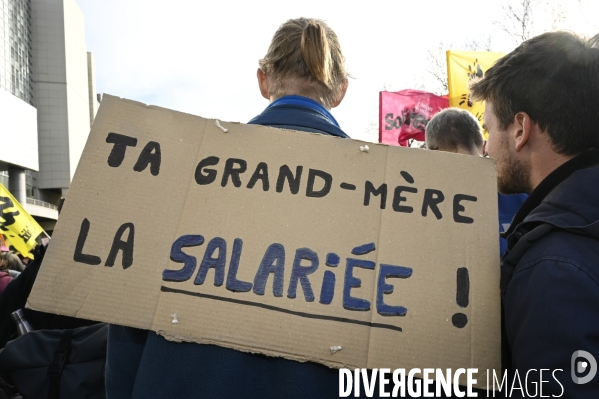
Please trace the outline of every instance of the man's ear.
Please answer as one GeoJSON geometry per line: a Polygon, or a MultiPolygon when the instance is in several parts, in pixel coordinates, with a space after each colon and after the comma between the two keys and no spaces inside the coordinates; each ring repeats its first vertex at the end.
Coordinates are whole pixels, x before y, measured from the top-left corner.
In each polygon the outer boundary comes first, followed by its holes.
{"type": "Polygon", "coordinates": [[[348,79],[345,79],[342,83],[341,88],[339,92],[338,96],[335,102],[333,103],[331,108],[335,108],[336,107],[341,103],[345,96],[348,86],[348,79]]]}
{"type": "Polygon", "coordinates": [[[534,123],[530,117],[526,112],[520,112],[515,115],[514,120],[514,129],[513,133],[515,142],[515,149],[518,153],[530,139],[530,136],[534,127],[534,123]]]}
{"type": "Polygon", "coordinates": [[[257,72],[257,76],[259,87],[261,94],[265,99],[270,100],[268,76],[259,68],[258,68],[257,72]]]}

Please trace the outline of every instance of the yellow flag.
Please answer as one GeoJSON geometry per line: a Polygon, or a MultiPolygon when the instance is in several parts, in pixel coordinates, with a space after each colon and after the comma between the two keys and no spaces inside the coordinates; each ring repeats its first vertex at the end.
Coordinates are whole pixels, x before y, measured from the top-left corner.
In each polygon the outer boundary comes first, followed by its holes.
{"type": "MultiPolygon", "coordinates": [[[[446,53],[447,59],[449,98],[449,103],[450,107],[458,107],[470,111],[483,125],[484,102],[473,102],[470,97],[468,85],[470,80],[477,78],[482,78],[488,69],[500,58],[505,55],[503,53],[489,52],[475,52],[453,51],[449,50],[446,53]]],[[[485,140],[488,134],[485,131],[485,140]]]]}
{"type": "Polygon", "coordinates": [[[42,228],[1,183],[0,185],[0,233],[6,235],[11,244],[24,256],[30,256],[29,252],[37,245],[36,237],[44,232],[42,228]]]}

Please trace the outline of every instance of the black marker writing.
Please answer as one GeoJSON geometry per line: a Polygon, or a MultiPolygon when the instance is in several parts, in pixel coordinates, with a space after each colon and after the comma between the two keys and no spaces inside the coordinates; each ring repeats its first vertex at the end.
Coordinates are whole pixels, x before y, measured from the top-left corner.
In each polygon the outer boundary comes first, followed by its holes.
{"type": "MultiPolygon", "coordinates": [[[[458,268],[457,271],[457,281],[456,302],[459,307],[466,308],[469,304],[469,290],[470,286],[468,268],[458,268]]],[[[452,317],[452,323],[455,327],[460,328],[465,327],[468,322],[468,317],[463,313],[455,313],[452,317]]]]}

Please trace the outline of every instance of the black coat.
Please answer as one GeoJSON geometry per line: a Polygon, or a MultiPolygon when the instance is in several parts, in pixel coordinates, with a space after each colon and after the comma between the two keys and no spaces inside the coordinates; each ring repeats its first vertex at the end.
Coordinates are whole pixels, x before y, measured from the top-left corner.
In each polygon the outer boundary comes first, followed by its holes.
{"type": "Polygon", "coordinates": [[[79,319],[26,309],[25,306],[27,299],[32,289],[40,267],[42,263],[46,250],[44,246],[38,245],[33,252],[35,258],[25,269],[19,276],[9,283],[0,297],[0,348],[4,348],[7,342],[17,337],[17,332],[16,325],[11,318],[11,313],[19,309],[23,309],[26,319],[30,324],[34,330],[45,329],[71,329],[98,323],[89,320],[79,319]]]}
{"type": "MultiPolygon", "coordinates": [[[[571,370],[576,361],[575,351],[584,350],[599,362],[599,166],[599,151],[594,150],[573,159],[551,173],[533,192],[520,209],[507,233],[508,253],[502,258],[502,286],[504,325],[503,331],[504,367],[512,373],[507,386],[513,385],[516,369],[524,387],[526,374],[531,369],[528,379],[528,395],[534,395],[535,386],[540,380],[540,372],[543,368],[543,395],[552,395],[570,398],[599,398],[599,374],[586,384],[574,384],[571,370]]],[[[587,360],[587,370],[580,375],[588,375],[593,361],[587,360]]],[[[520,397],[521,390],[513,390],[511,397],[520,397]]]]}

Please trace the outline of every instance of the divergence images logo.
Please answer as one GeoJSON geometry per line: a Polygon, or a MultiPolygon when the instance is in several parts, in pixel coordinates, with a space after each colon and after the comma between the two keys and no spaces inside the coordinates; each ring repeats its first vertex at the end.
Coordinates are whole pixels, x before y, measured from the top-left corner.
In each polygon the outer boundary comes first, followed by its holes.
{"type": "Polygon", "coordinates": [[[597,372],[597,363],[594,357],[588,352],[581,350],[577,350],[579,351],[574,352],[571,358],[571,376],[574,383],[579,384],[585,384],[591,381],[595,376],[597,372]],[[583,374],[588,370],[588,374],[582,378],[577,376],[583,374]]]}

